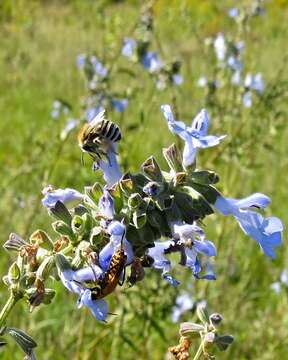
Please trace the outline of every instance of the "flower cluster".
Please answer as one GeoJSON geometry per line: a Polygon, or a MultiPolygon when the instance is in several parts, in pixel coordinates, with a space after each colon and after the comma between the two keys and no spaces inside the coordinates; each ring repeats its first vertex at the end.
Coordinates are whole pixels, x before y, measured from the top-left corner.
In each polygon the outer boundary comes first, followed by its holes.
{"type": "Polygon", "coordinates": [[[138,63],[146,69],[154,80],[158,90],[162,90],[169,86],[177,85],[181,85],[183,81],[183,77],[180,73],[181,67],[181,62],[177,60],[170,62],[165,62],[160,56],[159,52],[150,50],[154,32],[152,8],[149,6],[144,8],[143,13],[137,26],[135,33],[135,38],[129,37],[124,38],[121,54],[134,63],[138,63]]]}

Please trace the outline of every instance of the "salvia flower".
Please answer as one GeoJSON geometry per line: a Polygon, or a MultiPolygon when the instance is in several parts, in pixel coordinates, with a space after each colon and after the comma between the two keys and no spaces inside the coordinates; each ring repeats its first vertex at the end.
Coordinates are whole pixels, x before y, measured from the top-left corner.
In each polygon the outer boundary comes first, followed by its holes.
{"type": "Polygon", "coordinates": [[[172,112],[170,105],[162,105],[161,109],[168,123],[169,130],[176,134],[185,141],[185,144],[183,152],[183,165],[186,167],[193,164],[198,149],[203,148],[211,147],[219,144],[220,142],[225,136],[221,136],[207,135],[209,124],[209,119],[207,111],[205,109],[201,110],[199,114],[193,119],[191,126],[188,126],[184,123],[180,121],[176,121],[172,112]]]}
{"type": "Polygon", "coordinates": [[[224,35],[221,33],[219,33],[216,37],[214,41],[214,48],[218,61],[223,62],[225,58],[227,49],[226,42],[224,35]]]}
{"type": "Polygon", "coordinates": [[[248,73],[245,78],[244,83],[244,85],[247,89],[254,90],[259,94],[261,94],[263,93],[265,88],[265,84],[261,73],[258,73],[254,75],[248,73]]]}
{"type": "Polygon", "coordinates": [[[102,170],[104,179],[106,182],[108,187],[112,186],[121,179],[122,175],[117,159],[116,152],[116,146],[115,144],[111,144],[111,146],[106,155],[107,158],[105,160],[103,159],[100,160],[95,162],[93,167],[94,171],[100,168],[102,170]]]}
{"type": "Polygon", "coordinates": [[[193,309],[194,307],[196,302],[193,299],[191,295],[187,292],[183,292],[179,294],[176,299],[175,304],[172,309],[172,321],[176,323],[177,322],[178,322],[182,314],[183,314],[188,311],[193,309]]]}
{"type": "Polygon", "coordinates": [[[122,50],[121,51],[123,56],[127,57],[131,59],[133,57],[135,50],[137,46],[137,44],[135,40],[131,38],[124,38],[122,50]]]}
{"type": "Polygon", "coordinates": [[[145,68],[150,72],[152,73],[158,71],[162,68],[163,65],[162,62],[159,57],[158,53],[156,52],[148,51],[150,52],[145,53],[145,55],[143,56],[141,61],[144,67],[145,68]]]}
{"type": "Polygon", "coordinates": [[[244,233],[250,236],[255,240],[256,240],[266,255],[272,258],[276,257],[274,248],[281,245],[283,226],[279,218],[275,217],[271,217],[265,218],[259,213],[251,210],[251,208],[265,208],[270,203],[270,199],[267,196],[260,193],[255,193],[243,199],[231,199],[218,196],[214,205],[216,209],[225,215],[233,215],[238,222],[244,233]]]}
{"type": "Polygon", "coordinates": [[[127,108],[128,104],[128,99],[124,98],[122,99],[112,99],[111,102],[112,106],[116,111],[121,112],[122,112],[127,108]]]}
{"type": "Polygon", "coordinates": [[[50,186],[45,188],[44,188],[42,192],[44,196],[42,200],[43,205],[48,208],[54,207],[57,202],[58,201],[59,201],[65,204],[80,202],[83,198],[83,194],[74,189],[68,188],[62,189],[58,189],[52,190],[54,189],[50,186]]]}

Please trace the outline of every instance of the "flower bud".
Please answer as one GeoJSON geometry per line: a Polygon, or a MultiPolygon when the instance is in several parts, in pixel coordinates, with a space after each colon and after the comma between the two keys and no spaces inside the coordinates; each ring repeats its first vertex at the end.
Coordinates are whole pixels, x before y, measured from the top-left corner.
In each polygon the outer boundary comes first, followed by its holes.
{"type": "Polygon", "coordinates": [[[175,144],[173,144],[168,148],[164,148],[163,151],[163,155],[171,170],[176,173],[181,172],[183,172],[182,159],[182,155],[178,148],[175,144]]]}
{"type": "Polygon", "coordinates": [[[180,324],[180,328],[179,332],[181,336],[190,336],[195,337],[200,336],[200,332],[204,330],[204,326],[200,324],[188,322],[185,322],[180,324]]]}
{"type": "Polygon", "coordinates": [[[214,313],[210,315],[209,318],[211,324],[215,326],[219,325],[223,319],[223,317],[218,313],[214,313]]]}
{"type": "Polygon", "coordinates": [[[131,209],[135,209],[141,204],[142,200],[142,199],[139,193],[134,193],[129,197],[128,202],[128,207],[131,209]]]}
{"type": "Polygon", "coordinates": [[[14,262],[10,267],[8,271],[8,280],[10,284],[14,284],[18,283],[18,282],[20,278],[21,274],[20,270],[16,262],[14,262]]]}
{"type": "Polygon", "coordinates": [[[49,208],[50,212],[58,219],[62,221],[68,225],[72,224],[71,223],[72,218],[70,213],[66,206],[65,206],[63,202],[59,201],[58,200],[54,206],[49,208]]]}
{"type": "Polygon", "coordinates": [[[34,348],[38,345],[37,344],[33,339],[33,338],[21,330],[19,329],[7,327],[5,331],[5,333],[8,333],[16,342],[23,350],[26,354],[30,354],[33,348],[34,348]]]}
{"type": "Polygon", "coordinates": [[[59,220],[52,223],[52,226],[55,231],[61,235],[65,235],[69,237],[70,240],[74,240],[75,238],[74,234],[71,228],[64,222],[59,220]]]}
{"type": "Polygon", "coordinates": [[[55,261],[53,256],[51,256],[44,258],[44,259],[40,265],[37,270],[36,275],[37,278],[42,280],[46,280],[50,274],[51,271],[54,265],[54,261],[55,261]]]}
{"type": "Polygon", "coordinates": [[[53,246],[54,246],[53,242],[47,234],[47,233],[41,230],[36,230],[30,237],[30,243],[33,244],[40,246],[46,249],[47,250],[53,250],[53,246]]]}
{"type": "Polygon", "coordinates": [[[199,319],[203,324],[209,323],[209,316],[205,305],[202,304],[198,304],[197,307],[196,312],[199,319]]]}
{"type": "Polygon", "coordinates": [[[163,185],[160,183],[154,182],[156,181],[152,181],[148,183],[143,187],[143,192],[147,195],[151,197],[157,197],[163,190],[163,185]]]}
{"type": "Polygon", "coordinates": [[[29,244],[18,235],[14,233],[12,233],[9,235],[9,239],[4,243],[3,248],[4,248],[9,251],[18,251],[20,250],[22,246],[29,244]]]}
{"type": "Polygon", "coordinates": [[[151,156],[141,165],[142,170],[147,177],[153,181],[160,182],[164,181],[163,180],[163,178],[161,170],[158,164],[153,156],[151,156]]]}

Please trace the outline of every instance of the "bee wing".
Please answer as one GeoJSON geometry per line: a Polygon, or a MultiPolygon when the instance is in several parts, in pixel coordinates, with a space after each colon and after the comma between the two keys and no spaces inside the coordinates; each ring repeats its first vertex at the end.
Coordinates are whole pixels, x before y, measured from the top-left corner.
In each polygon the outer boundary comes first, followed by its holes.
{"type": "Polygon", "coordinates": [[[91,120],[92,121],[88,124],[92,127],[96,125],[98,123],[104,120],[105,116],[104,117],[105,113],[105,110],[104,110],[100,112],[91,120]]]}

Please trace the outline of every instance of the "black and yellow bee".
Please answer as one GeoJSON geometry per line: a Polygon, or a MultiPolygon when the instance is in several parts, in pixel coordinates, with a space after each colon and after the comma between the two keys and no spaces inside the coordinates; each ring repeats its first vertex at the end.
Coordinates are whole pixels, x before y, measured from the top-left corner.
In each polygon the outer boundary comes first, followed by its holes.
{"type": "Polygon", "coordinates": [[[118,142],[121,138],[121,133],[119,127],[115,124],[109,120],[105,119],[104,114],[105,110],[97,115],[91,122],[84,125],[79,132],[78,137],[78,141],[79,145],[83,152],[89,153],[96,162],[106,156],[108,151],[111,147],[112,144],[118,142]]]}

